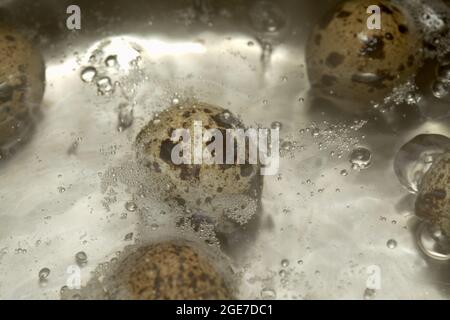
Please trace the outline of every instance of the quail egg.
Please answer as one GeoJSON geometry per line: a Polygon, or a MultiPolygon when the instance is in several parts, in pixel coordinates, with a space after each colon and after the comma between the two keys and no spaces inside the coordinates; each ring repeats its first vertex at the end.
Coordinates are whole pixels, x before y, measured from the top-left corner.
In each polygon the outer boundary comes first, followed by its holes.
{"type": "Polygon", "coordinates": [[[118,261],[117,267],[112,269],[113,274],[105,278],[103,282],[106,283],[105,289],[109,299],[167,300],[178,300],[231,299],[232,295],[225,278],[206,253],[196,249],[191,245],[183,242],[169,241],[142,246],[132,251],[118,261]]]}
{"type": "Polygon", "coordinates": [[[10,148],[25,138],[32,127],[35,115],[42,98],[44,87],[44,66],[43,61],[39,53],[34,49],[29,41],[20,33],[12,27],[0,24],[0,57],[1,61],[0,68],[0,156],[8,153],[10,148]]]}
{"type": "Polygon", "coordinates": [[[447,152],[435,161],[435,162],[423,178],[421,182],[421,187],[416,202],[415,209],[418,216],[428,221],[432,224],[438,227],[450,238],[450,152],[447,152]]]}
{"type": "MultiPolygon", "coordinates": [[[[261,177],[259,173],[260,167],[256,164],[249,164],[247,160],[245,164],[186,164],[175,164],[172,158],[172,152],[178,141],[173,141],[172,134],[176,129],[188,129],[194,138],[195,124],[201,122],[203,135],[208,129],[216,129],[223,134],[223,156],[227,155],[226,130],[236,128],[245,128],[240,120],[228,111],[222,108],[199,102],[186,102],[178,106],[173,106],[162,112],[145,126],[137,136],[136,143],[138,162],[148,168],[149,175],[148,182],[160,181],[160,191],[163,199],[196,215],[204,218],[217,227],[219,231],[227,233],[226,229],[232,229],[237,225],[244,225],[254,216],[258,208],[261,190],[261,177]]],[[[210,139],[203,136],[202,149],[206,149],[215,138],[210,139]]]]}
{"type": "Polygon", "coordinates": [[[312,87],[319,92],[345,100],[370,102],[371,101],[379,102],[397,86],[402,84],[414,77],[423,60],[421,46],[422,42],[421,37],[410,15],[394,2],[385,0],[349,0],[341,3],[317,25],[310,36],[306,51],[306,58],[309,79],[312,87]],[[373,12],[368,8],[374,5],[379,6],[381,22],[380,28],[369,23],[373,12]]]}

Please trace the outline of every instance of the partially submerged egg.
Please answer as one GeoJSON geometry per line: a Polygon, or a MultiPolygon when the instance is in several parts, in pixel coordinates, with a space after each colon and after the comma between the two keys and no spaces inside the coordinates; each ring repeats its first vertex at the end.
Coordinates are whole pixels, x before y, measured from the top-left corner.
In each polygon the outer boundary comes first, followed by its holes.
{"type": "Polygon", "coordinates": [[[422,180],[420,190],[416,200],[415,211],[418,216],[428,221],[432,224],[438,227],[450,238],[450,152],[447,153],[438,158],[425,175],[422,180]]]}
{"type": "Polygon", "coordinates": [[[225,278],[208,256],[188,244],[175,242],[162,242],[141,247],[127,255],[119,264],[110,279],[106,279],[113,288],[109,288],[108,294],[110,299],[167,300],[180,300],[231,299],[232,295],[225,278]]]}
{"type": "Polygon", "coordinates": [[[27,39],[20,33],[12,27],[0,24],[0,136],[0,156],[9,152],[10,148],[15,146],[19,142],[23,140],[28,134],[33,125],[35,113],[39,106],[42,98],[44,87],[45,70],[42,58],[27,39]]]}
{"type": "Polygon", "coordinates": [[[316,26],[310,37],[306,51],[306,56],[309,79],[313,88],[323,93],[344,99],[358,101],[378,101],[391,92],[395,86],[402,84],[414,76],[422,63],[421,37],[408,13],[392,1],[382,0],[349,0],[341,3],[316,26]],[[368,13],[368,8],[374,5],[380,7],[381,29],[373,29],[368,20],[373,13],[368,13]]]}
{"type": "MultiPolygon", "coordinates": [[[[223,135],[223,157],[229,152],[235,152],[235,150],[227,150],[226,140],[226,129],[245,128],[240,120],[225,109],[207,104],[196,102],[187,102],[179,106],[173,106],[161,113],[141,130],[136,139],[138,161],[149,169],[148,182],[153,183],[159,181],[161,197],[165,200],[185,209],[198,217],[202,217],[209,221],[223,231],[228,228],[228,221],[232,221],[242,225],[246,223],[253,217],[257,210],[261,191],[261,178],[259,172],[259,165],[246,163],[221,164],[191,163],[175,164],[172,152],[179,141],[174,141],[172,135],[175,130],[184,128],[190,130],[192,140],[194,139],[195,123],[201,123],[200,133],[210,129],[217,129],[223,135]]],[[[209,138],[200,143],[205,150],[215,138],[209,138]]]]}

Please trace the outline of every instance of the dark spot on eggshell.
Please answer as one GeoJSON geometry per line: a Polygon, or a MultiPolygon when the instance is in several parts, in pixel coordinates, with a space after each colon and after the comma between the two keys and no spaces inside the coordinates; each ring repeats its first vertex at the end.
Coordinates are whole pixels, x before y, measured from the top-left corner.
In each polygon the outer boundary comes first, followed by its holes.
{"type": "Polygon", "coordinates": [[[200,178],[200,170],[201,166],[199,165],[189,165],[183,164],[175,167],[180,169],[180,179],[183,180],[197,180],[197,182],[200,178]]]}
{"type": "Polygon", "coordinates": [[[408,27],[402,24],[401,23],[398,27],[399,32],[403,34],[405,34],[409,32],[409,31],[408,27]]]}
{"type": "Polygon", "coordinates": [[[345,18],[349,17],[352,13],[348,11],[343,10],[339,12],[338,13],[336,16],[338,18],[345,18]]]}
{"type": "Polygon", "coordinates": [[[326,63],[327,66],[331,68],[335,68],[339,66],[345,60],[345,56],[340,54],[336,52],[333,52],[328,55],[328,56],[325,63],[326,63]]]}
{"type": "Polygon", "coordinates": [[[332,86],[337,82],[337,78],[335,76],[329,75],[323,75],[321,79],[321,83],[325,86],[332,86]]]}
{"type": "Polygon", "coordinates": [[[173,148],[178,144],[176,143],[175,143],[170,139],[165,139],[161,144],[160,149],[160,153],[159,155],[162,160],[171,165],[173,165],[174,164],[172,160],[172,152],[173,148]]]}
{"type": "Polygon", "coordinates": [[[394,13],[392,10],[385,5],[383,4],[379,4],[379,6],[381,10],[382,13],[385,13],[391,15],[394,13]]]}

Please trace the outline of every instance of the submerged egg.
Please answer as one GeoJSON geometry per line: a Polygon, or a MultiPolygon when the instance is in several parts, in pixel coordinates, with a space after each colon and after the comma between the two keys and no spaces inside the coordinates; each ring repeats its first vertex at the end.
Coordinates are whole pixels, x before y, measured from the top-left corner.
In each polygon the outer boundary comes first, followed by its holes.
{"type": "Polygon", "coordinates": [[[418,196],[416,200],[415,210],[417,215],[428,221],[433,225],[439,228],[450,238],[450,152],[447,152],[435,161],[429,170],[422,179],[418,196]]]}
{"type": "Polygon", "coordinates": [[[115,293],[110,292],[110,298],[149,300],[175,300],[230,299],[232,296],[224,278],[208,257],[187,244],[172,242],[165,242],[141,247],[127,255],[119,264],[111,280],[114,286],[115,293]]]}
{"type": "Polygon", "coordinates": [[[197,143],[205,151],[217,137],[206,138],[206,129],[217,129],[222,135],[223,148],[210,152],[220,152],[224,163],[226,154],[236,149],[227,150],[226,137],[226,129],[244,128],[241,122],[227,110],[204,103],[187,102],[177,106],[173,106],[159,114],[157,118],[151,121],[141,130],[136,139],[138,161],[149,169],[149,182],[160,181],[161,186],[162,198],[172,203],[208,220],[220,228],[228,228],[230,221],[242,224],[247,223],[253,216],[258,208],[261,189],[261,177],[259,173],[259,164],[236,164],[199,163],[194,161],[195,136],[197,131],[203,134],[203,142],[197,143]],[[189,130],[191,145],[190,149],[192,154],[188,159],[189,163],[175,164],[172,153],[176,145],[180,146],[179,141],[174,141],[172,137],[173,132],[178,129],[185,129],[189,130]]]}
{"type": "Polygon", "coordinates": [[[395,86],[402,84],[414,76],[422,62],[421,38],[407,12],[391,1],[383,0],[349,0],[341,3],[315,28],[308,43],[306,55],[309,79],[313,88],[336,97],[356,101],[378,101],[391,92],[395,86]],[[368,8],[374,5],[379,6],[381,23],[379,30],[371,22],[371,12],[368,8]]]}
{"type": "Polygon", "coordinates": [[[0,157],[9,152],[11,148],[26,137],[32,127],[34,120],[34,116],[42,98],[44,87],[44,66],[43,61],[39,53],[35,50],[27,39],[14,28],[0,24],[0,136],[0,157]]]}

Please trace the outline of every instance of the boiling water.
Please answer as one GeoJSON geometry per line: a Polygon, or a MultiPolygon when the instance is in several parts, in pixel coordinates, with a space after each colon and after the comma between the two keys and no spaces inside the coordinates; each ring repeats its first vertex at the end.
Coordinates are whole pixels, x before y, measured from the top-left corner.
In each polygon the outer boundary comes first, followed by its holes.
{"type": "MultiPolygon", "coordinates": [[[[304,47],[313,24],[336,1],[286,1],[276,2],[258,1],[244,10],[228,5],[213,6],[209,1],[174,2],[169,6],[160,2],[138,1],[132,6],[121,0],[95,4],[90,1],[79,1],[83,17],[82,30],[69,32],[65,27],[65,9],[59,1],[41,1],[31,4],[19,0],[4,2],[35,35],[46,62],[46,89],[42,107],[42,117],[31,140],[0,168],[0,199],[2,203],[0,231],[0,298],[60,298],[74,270],[79,270],[83,286],[110,267],[127,245],[161,238],[172,229],[178,213],[152,198],[148,188],[157,181],[146,181],[136,165],[133,144],[138,131],[159,112],[186,99],[195,99],[227,108],[249,125],[279,128],[282,156],[278,175],[265,177],[258,227],[239,238],[226,251],[238,287],[237,298],[287,299],[346,298],[354,299],[449,298],[450,275],[442,265],[442,252],[431,255],[436,239],[422,231],[424,224],[414,217],[414,196],[421,176],[427,167],[422,156],[442,151],[444,140],[433,135],[450,136],[450,123],[446,85],[445,39],[441,39],[436,59],[442,65],[431,86],[419,92],[414,85],[400,88],[368,117],[358,117],[341,113],[331,101],[321,100],[309,94],[304,47]],[[417,149],[408,143],[420,134],[434,134],[421,137],[417,149]]],[[[429,17],[415,14],[428,36],[439,32],[439,22],[432,8],[445,8],[440,1],[429,1],[426,7],[429,17]]],[[[218,241],[207,225],[193,233],[217,249],[218,241]]]]}

